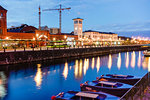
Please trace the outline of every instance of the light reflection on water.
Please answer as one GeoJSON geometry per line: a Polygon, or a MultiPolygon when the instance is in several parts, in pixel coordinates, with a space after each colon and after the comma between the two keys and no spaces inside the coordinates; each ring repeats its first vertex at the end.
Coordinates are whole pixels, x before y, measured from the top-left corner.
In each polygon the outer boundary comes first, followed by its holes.
{"type": "Polygon", "coordinates": [[[97,60],[97,65],[96,63],[97,72],[99,72],[100,66],[100,57],[98,55],[97,60]]]}
{"type": "Polygon", "coordinates": [[[126,68],[128,68],[129,64],[129,52],[127,52],[126,55],[126,68]]]}
{"type": "Polygon", "coordinates": [[[37,88],[40,89],[42,82],[42,77],[41,64],[37,64],[37,72],[34,78],[34,80],[36,83],[37,88]]]}
{"type": "Polygon", "coordinates": [[[29,65],[29,67],[20,69],[14,69],[6,71],[1,71],[0,73],[0,84],[3,88],[0,92],[1,93],[2,93],[1,97],[5,96],[5,100],[34,100],[32,99],[41,100],[50,100],[50,97],[59,93],[60,92],[64,91],[65,92],[69,90],[80,90],[80,83],[82,83],[86,81],[95,80],[96,77],[101,75],[104,74],[110,73],[111,74],[127,74],[134,75],[142,77],[143,76],[149,71],[150,71],[150,57],[143,57],[143,53],[140,51],[138,52],[135,51],[131,52],[127,52],[115,54],[111,54],[106,56],[88,58],[82,59],[78,59],[70,61],[66,61],[63,63],[59,63],[54,65],[48,64],[50,65],[45,65],[44,63],[33,66],[29,65]],[[6,95],[6,94],[8,90],[8,94],[6,95]],[[1,73],[2,73],[4,74],[2,76],[1,73]]]}
{"type": "Polygon", "coordinates": [[[118,54],[118,59],[117,66],[120,71],[121,65],[121,53],[118,54]]]}
{"type": "Polygon", "coordinates": [[[112,63],[112,58],[111,54],[109,54],[108,67],[110,69],[111,69],[112,63]]]}
{"type": "Polygon", "coordinates": [[[136,55],[134,50],[131,55],[131,67],[134,68],[135,66],[135,61],[136,55]]]}

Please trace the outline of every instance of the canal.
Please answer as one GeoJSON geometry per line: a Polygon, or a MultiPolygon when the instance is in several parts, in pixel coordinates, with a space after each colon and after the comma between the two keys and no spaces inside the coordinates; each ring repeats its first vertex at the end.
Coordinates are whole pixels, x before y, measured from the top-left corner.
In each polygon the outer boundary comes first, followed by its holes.
{"type": "Polygon", "coordinates": [[[69,90],[80,90],[80,83],[82,83],[86,81],[90,81],[94,80],[99,76],[103,74],[128,74],[137,76],[141,77],[145,75],[150,69],[150,57],[145,58],[142,51],[134,51],[130,52],[126,52],[115,54],[111,54],[104,56],[100,56],[80,59],[66,60],[57,61],[57,63],[53,63],[48,61],[39,63],[29,64],[24,64],[8,66],[3,66],[6,68],[1,68],[0,71],[0,96],[2,100],[50,100],[52,95],[56,95],[60,92],[66,92],[69,90]]]}

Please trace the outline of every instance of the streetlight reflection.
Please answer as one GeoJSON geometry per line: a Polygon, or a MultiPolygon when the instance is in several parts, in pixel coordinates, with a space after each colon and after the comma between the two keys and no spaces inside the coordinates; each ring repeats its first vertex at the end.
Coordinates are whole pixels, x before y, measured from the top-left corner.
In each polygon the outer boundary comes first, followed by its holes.
{"type": "Polygon", "coordinates": [[[126,68],[128,68],[129,64],[129,52],[127,52],[126,55],[126,68]]]}
{"type": "Polygon", "coordinates": [[[112,57],[110,53],[109,56],[108,65],[109,71],[111,69],[112,63],[112,57]]]}
{"type": "Polygon", "coordinates": [[[95,62],[95,58],[93,56],[92,61],[92,65],[91,66],[93,70],[94,68],[95,62]]]}
{"type": "Polygon", "coordinates": [[[148,72],[150,72],[150,57],[148,57],[148,72]]]}
{"type": "Polygon", "coordinates": [[[141,63],[141,51],[139,51],[138,62],[138,66],[140,69],[141,63]]]}
{"type": "Polygon", "coordinates": [[[97,72],[99,72],[100,66],[100,57],[97,57],[97,62],[96,66],[97,68],[97,72]]]}
{"type": "Polygon", "coordinates": [[[135,60],[136,54],[135,56],[135,51],[133,51],[133,53],[131,55],[131,67],[134,68],[135,66],[135,60]]]}
{"type": "Polygon", "coordinates": [[[63,74],[63,75],[66,80],[68,73],[68,63],[66,61],[65,64],[63,74]]]}
{"type": "Polygon", "coordinates": [[[39,90],[41,88],[42,80],[42,76],[43,78],[41,68],[41,64],[37,64],[37,72],[35,77],[34,78],[35,83],[36,81],[36,85],[38,88],[39,90]]]}
{"type": "Polygon", "coordinates": [[[118,56],[117,66],[120,71],[121,65],[121,53],[119,53],[118,56]]]}

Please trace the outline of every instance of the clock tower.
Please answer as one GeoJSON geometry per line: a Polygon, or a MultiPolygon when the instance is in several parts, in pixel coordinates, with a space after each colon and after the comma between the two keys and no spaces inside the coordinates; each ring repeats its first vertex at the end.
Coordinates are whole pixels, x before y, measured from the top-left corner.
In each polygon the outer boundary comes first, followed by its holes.
{"type": "Polygon", "coordinates": [[[74,20],[73,18],[74,24],[74,35],[78,35],[78,39],[82,39],[82,25],[83,19],[79,18],[75,18],[74,20]]]}
{"type": "Polygon", "coordinates": [[[0,5],[0,34],[1,38],[0,36],[1,39],[5,37],[6,35],[7,37],[7,10],[5,9],[0,5]]]}

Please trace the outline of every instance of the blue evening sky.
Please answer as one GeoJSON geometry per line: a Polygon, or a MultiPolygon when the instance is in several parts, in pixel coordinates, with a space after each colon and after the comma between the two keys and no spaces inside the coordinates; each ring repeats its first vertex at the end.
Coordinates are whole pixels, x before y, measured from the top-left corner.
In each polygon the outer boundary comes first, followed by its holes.
{"type": "MultiPolygon", "coordinates": [[[[129,31],[130,32],[139,31],[149,31],[150,29],[150,0],[1,0],[0,5],[1,5],[8,10],[8,14],[7,19],[8,27],[12,26],[16,26],[23,23],[37,27],[38,27],[38,8],[40,4],[42,11],[43,9],[54,8],[58,8],[60,3],[64,7],[71,7],[71,10],[68,11],[66,10],[62,12],[62,32],[66,32],[69,33],[74,30],[73,26],[73,22],[72,19],[78,17],[82,18],[84,19],[83,24],[83,31],[86,30],[92,30],[103,31],[108,32],[106,31],[117,32],[127,32],[126,36],[130,35],[129,31]]],[[[47,12],[42,12],[42,26],[48,25],[46,26],[50,27],[59,27],[59,15],[58,11],[45,11],[47,12]]]]}

